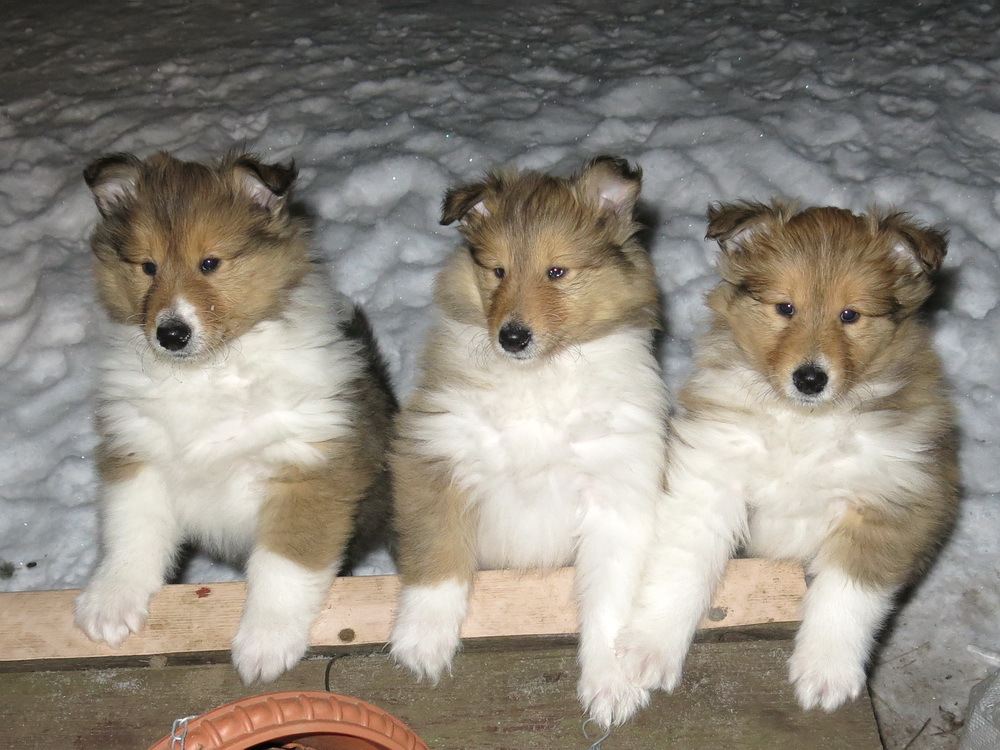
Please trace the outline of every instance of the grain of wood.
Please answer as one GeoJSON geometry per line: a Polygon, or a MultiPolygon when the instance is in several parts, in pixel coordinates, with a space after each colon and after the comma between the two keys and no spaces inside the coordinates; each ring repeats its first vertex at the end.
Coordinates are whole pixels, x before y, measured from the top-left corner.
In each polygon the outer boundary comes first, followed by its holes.
{"type": "MultiPolygon", "coordinates": [[[[0,661],[9,670],[15,662],[39,663],[48,660],[96,659],[227,651],[237,628],[245,594],[245,584],[238,583],[168,585],[152,599],[147,627],[128,638],[118,650],[89,641],[73,624],[72,606],[77,590],[3,593],[0,597],[0,661]]],[[[572,569],[566,568],[548,572],[483,571],[478,576],[469,616],[462,630],[463,638],[576,634],[577,630],[572,569]]],[[[797,621],[805,583],[800,565],[746,558],[732,561],[702,628],[719,628],[797,621]]],[[[311,641],[314,647],[377,644],[387,641],[399,585],[397,576],[339,578],[332,587],[326,606],[313,627],[311,641]]]]}
{"type": "MultiPolygon", "coordinates": [[[[330,666],[331,689],[373,703],[404,721],[434,750],[583,750],[593,744],[582,736],[583,717],[575,694],[579,671],[572,646],[523,649],[495,641],[492,646],[458,654],[453,673],[435,686],[420,683],[381,652],[340,655],[330,666]]],[[[778,748],[801,750],[875,750],[881,747],[868,694],[835,712],[801,711],[786,677],[791,640],[732,643],[695,644],[688,659],[683,682],[673,696],[657,692],[651,704],[601,745],[608,750],[632,748],[759,750],[778,748]]],[[[172,719],[205,713],[228,701],[269,691],[322,689],[329,659],[311,659],[267,686],[245,687],[228,664],[0,674],[0,731],[11,746],[24,750],[59,748],[100,748],[104,750],[133,750],[148,747],[170,731],[172,719]]]]}

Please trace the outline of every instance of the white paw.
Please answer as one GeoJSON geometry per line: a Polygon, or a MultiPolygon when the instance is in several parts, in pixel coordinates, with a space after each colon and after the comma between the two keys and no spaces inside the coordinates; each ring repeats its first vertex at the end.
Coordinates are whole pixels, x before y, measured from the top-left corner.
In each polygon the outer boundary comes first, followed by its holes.
{"type": "Polygon", "coordinates": [[[460,628],[467,610],[469,586],[452,579],[429,586],[407,586],[401,592],[398,609],[390,638],[391,653],[396,662],[408,668],[420,678],[426,678],[436,683],[446,671],[450,673],[454,656],[460,645],[460,628]]]}
{"type": "Polygon", "coordinates": [[[622,664],[622,669],[632,683],[646,690],[660,689],[671,693],[680,683],[687,648],[670,642],[669,638],[660,634],[650,634],[627,627],[620,635],[616,642],[616,652],[622,664]]]}
{"type": "Polygon", "coordinates": [[[445,672],[450,673],[453,659],[460,645],[460,637],[457,629],[436,628],[433,625],[397,618],[391,637],[391,654],[395,661],[411,670],[419,678],[425,678],[435,684],[445,672]]]}
{"type": "Polygon", "coordinates": [[[843,704],[858,697],[865,685],[865,674],[863,666],[840,654],[822,654],[810,653],[808,649],[796,648],[789,662],[789,672],[799,704],[805,709],[819,707],[828,712],[835,710],[843,704]]]}
{"type": "Polygon", "coordinates": [[[114,648],[119,646],[130,633],[137,632],[142,629],[148,616],[148,606],[150,595],[143,590],[124,586],[119,587],[96,578],[75,600],[75,623],[92,641],[105,643],[114,648]]]}
{"type": "Polygon", "coordinates": [[[267,619],[261,615],[254,616],[245,614],[232,644],[232,659],[234,666],[244,683],[269,682],[295,666],[305,654],[309,643],[309,621],[303,626],[302,618],[292,618],[277,616],[267,619]]]}
{"type": "Polygon", "coordinates": [[[627,678],[621,667],[602,670],[596,674],[585,674],[581,677],[577,691],[580,702],[591,718],[605,728],[624,723],[637,711],[648,704],[650,697],[649,691],[636,685],[627,678]]]}

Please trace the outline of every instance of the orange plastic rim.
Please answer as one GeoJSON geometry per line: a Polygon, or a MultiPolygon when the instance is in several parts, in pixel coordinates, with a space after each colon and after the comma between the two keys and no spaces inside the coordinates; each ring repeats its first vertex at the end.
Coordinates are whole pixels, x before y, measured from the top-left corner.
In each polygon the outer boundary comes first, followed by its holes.
{"type": "MultiPolygon", "coordinates": [[[[372,704],[353,697],[318,691],[289,691],[261,695],[232,702],[187,721],[183,744],[184,750],[245,750],[261,743],[282,740],[290,741],[310,735],[326,735],[342,737],[344,750],[427,750],[427,745],[402,721],[372,704]]],[[[181,747],[180,741],[169,733],[149,750],[170,750],[172,740],[175,749],[181,747]]]]}

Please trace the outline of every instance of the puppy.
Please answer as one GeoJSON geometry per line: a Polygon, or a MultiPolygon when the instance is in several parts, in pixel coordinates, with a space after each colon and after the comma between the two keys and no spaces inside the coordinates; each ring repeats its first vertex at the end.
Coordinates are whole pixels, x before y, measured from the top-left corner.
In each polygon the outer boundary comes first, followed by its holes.
{"type": "Polygon", "coordinates": [[[581,634],[579,697],[592,716],[606,726],[626,719],[645,695],[628,684],[612,648],[634,594],[664,479],[667,399],[651,344],[658,321],[658,290],[650,259],[636,238],[635,204],[640,190],[641,173],[619,158],[599,157],[569,180],[532,172],[488,174],[484,181],[450,190],[444,200],[442,225],[458,221],[464,242],[448,259],[435,284],[440,316],[427,344],[418,385],[403,412],[392,455],[402,590],[390,643],[395,659],[433,682],[451,667],[477,568],[548,568],[575,563],[581,634]]]}
{"type": "Polygon", "coordinates": [[[164,583],[183,541],[192,541],[221,557],[245,560],[248,588],[245,610],[231,650],[235,667],[245,682],[273,679],[304,656],[313,621],[338,570],[350,568],[374,548],[387,543],[391,513],[386,455],[394,403],[363,318],[333,296],[321,267],[308,260],[305,224],[287,210],[295,167],[262,163],[250,155],[231,154],[212,166],[181,161],[161,152],[144,161],[124,153],[95,160],[83,173],[102,215],[92,236],[99,298],[111,321],[108,348],[102,367],[97,404],[99,474],[103,484],[103,556],[88,586],[76,601],[76,623],[91,639],[114,646],[144,625],[151,595],[164,583]]]}
{"type": "Polygon", "coordinates": [[[684,656],[729,558],[741,544],[751,555],[802,560],[812,578],[789,670],[799,704],[831,711],[859,694],[865,684],[865,664],[896,593],[926,565],[956,514],[957,476],[952,412],[927,330],[918,315],[946,253],[946,236],[899,213],[877,212],[859,216],[838,208],[809,208],[800,212],[778,201],[711,206],[707,237],[719,241],[721,283],[708,295],[712,326],[697,350],[697,370],[680,395],[666,501],[661,506],[657,538],[631,625],[620,639],[620,652],[639,687],[672,690],[679,682],[684,656]]]}

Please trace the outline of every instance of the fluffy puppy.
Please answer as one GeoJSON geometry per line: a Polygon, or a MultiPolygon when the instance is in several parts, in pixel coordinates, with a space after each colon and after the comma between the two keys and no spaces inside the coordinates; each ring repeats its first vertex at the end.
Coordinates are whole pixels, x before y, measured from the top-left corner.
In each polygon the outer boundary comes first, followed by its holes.
{"type": "Polygon", "coordinates": [[[193,541],[216,555],[245,561],[248,587],[245,609],[232,648],[234,665],[245,682],[273,679],[304,656],[311,626],[333,577],[388,540],[391,511],[386,455],[394,403],[361,313],[333,296],[321,267],[309,261],[304,223],[289,213],[287,202],[296,174],[294,167],[262,163],[250,155],[231,154],[212,166],[181,161],[161,152],[144,161],[125,153],[95,160],[83,173],[102,215],[92,236],[100,301],[111,321],[97,399],[98,453],[103,505],[103,556],[88,586],[76,601],[76,623],[91,639],[114,646],[144,625],[151,595],[164,583],[183,541],[193,541]]]}
{"type": "Polygon", "coordinates": [[[711,206],[707,237],[719,241],[721,283],[708,295],[712,327],[699,344],[696,371],[681,393],[666,499],[658,523],[658,538],[645,576],[633,622],[620,639],[621,652],[638,686],[671,690],[679,683],[683,659],[728,559],[742,543],[750,555],[803,560],[812,579],[804,603],[804,618],[789,666],[799,704],[832,711],[864,688],[866,661],[896,594],[929,560],[956,513],[957,479],[952,412],[926,328],[917,314],[932,290],[930,278],[946,256],[946,236],[899,213],[875,211],[859,216],[835,207],[809,208],[800,212],[778,201],[711,206]]]}
{"type": "Polygon", "coordinates": [[[628,684],[612,648],[633,597],[664,479],[667,398],[650,344],[658,324],[658,293],[651,261],[636,239],[635,205],[640,189],[640,172],[619,158],[599,157],[569,180],[532,172],[489,173],[483,181],[448,191],[441,223],[459,222],[464,243],[450,256],[436,282],[436,299],[441,313],[425,350],[419,383],[403,412],[392,456],[402,592],[390,642],[395,659],[419,675],[435,681],[452,665],[477,568],[547,568],[575,563],[581,634],[579,697],[595,719],[606,725],[624,720],[641,702],[644,694],[628,684]]]}

